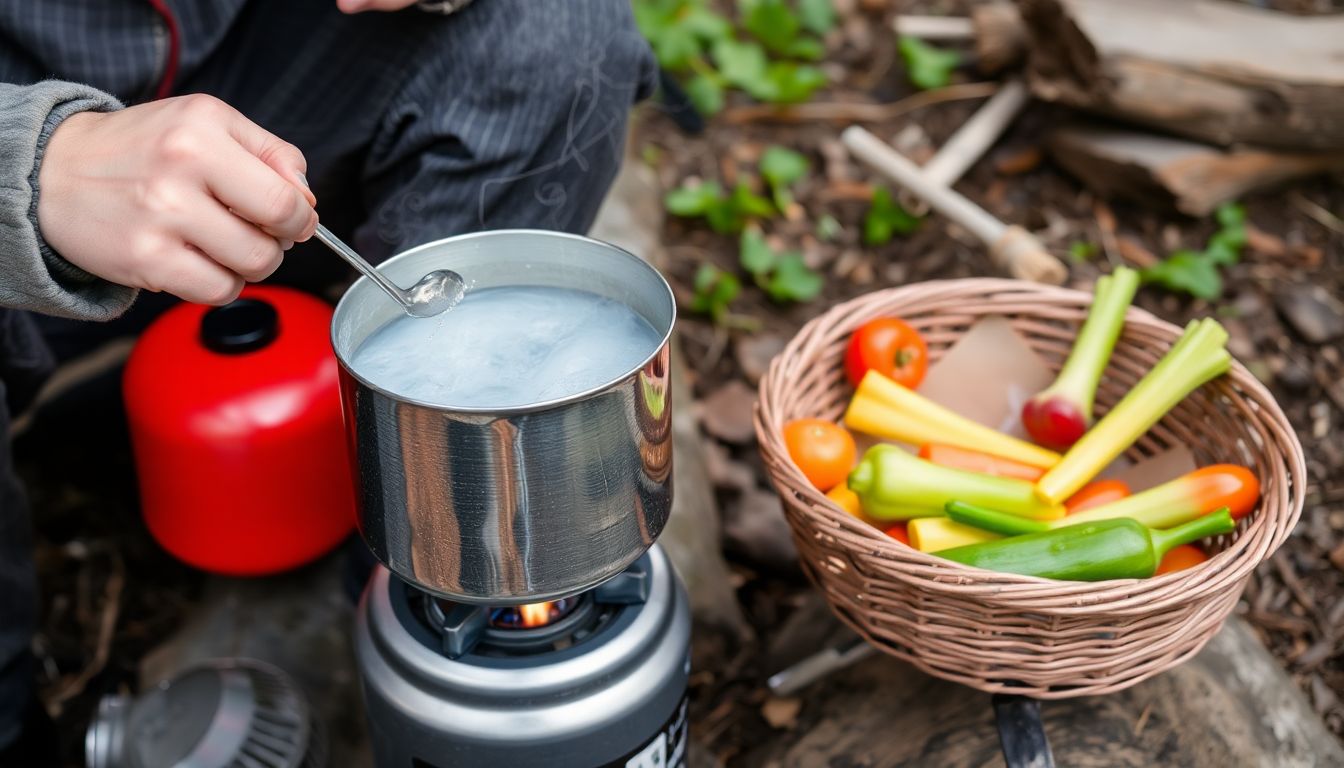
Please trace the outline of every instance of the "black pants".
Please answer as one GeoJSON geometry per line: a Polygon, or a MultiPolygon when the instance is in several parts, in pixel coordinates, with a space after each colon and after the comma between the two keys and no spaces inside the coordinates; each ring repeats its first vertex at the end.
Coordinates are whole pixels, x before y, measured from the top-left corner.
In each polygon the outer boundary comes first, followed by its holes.
{"type": "MultiPolygon", "coordinates": [[[[442,17],[417,12],[341,16],[332,0],[258,0],[247,7],[211,57],[181,81],[180,92],[210,92],[304,151],[323,221],[375,260],[419,243],[466,231],[520,227],[586,232],[620,163],[629,107],[651,90],[655,72],[652,56],[633,26],[628,0],[478,0],[458,14],[442,17]]],[[[31,679],[23,661],[36,618],[29,515],[13,473],[6,432],[0,432],[0,746],[9,740],[31,679]]],[[[124,322],[101,327],[43,318],[42,333],[61,357],[76,354],[108,337],[136,331],[165,304],[143,300],[124,322]]],[[[343,270],[335,256],[307,243],[294,249],[276,278],[292,284],[317,284],[343,270]]],[[[47,357],[33,333],[25,344],[0,347],[0,358],[47,357]]],[[[32,386],[0,364],[0,382],[12,389],[32,386]]],[[[12,83],[48,74],[0,72],[0,78],[12,83]]],[[[9,321],[33,330],[31,322],[11,312],[9,321]]],[[[0,430],[7,430],[9,412],[0,407],[0,430]]]]}

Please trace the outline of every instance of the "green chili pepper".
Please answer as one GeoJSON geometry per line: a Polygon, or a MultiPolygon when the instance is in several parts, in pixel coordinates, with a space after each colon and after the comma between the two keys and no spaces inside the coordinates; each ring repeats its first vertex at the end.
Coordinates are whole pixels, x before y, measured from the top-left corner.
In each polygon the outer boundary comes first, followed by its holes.
{"type": "Polygon", "coordinates": [[[947,516],[956,522],[1006,536],[1015,536],[1046,531],[1052,529],[1050,524],[1041,521],[1033,520],[958,501],[948,502],[945,508],[947,516]]]}
{"type": "Polygon", "coordinates": [[[1084,581],[1151,577],[1155,573],[1163,555],[1172,547],[1208,536],[1233,532],[1236,526],[1227,507],[1179,526],[1165,530],[1150,529],[1131,519],[1119,518],[1075,525],[993,541],[938,551],[937,556],[983,569],[1063,580],[1084,581]]]}

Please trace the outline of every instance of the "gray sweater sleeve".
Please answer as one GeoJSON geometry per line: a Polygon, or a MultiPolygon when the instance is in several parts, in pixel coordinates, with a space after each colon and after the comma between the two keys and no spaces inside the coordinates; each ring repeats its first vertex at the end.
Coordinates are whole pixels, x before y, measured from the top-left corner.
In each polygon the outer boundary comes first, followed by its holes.
{"type": "Polygon", "coordinates": [[[108,320],[124,312],[132,303],[137,291],[90,275],[56,254],[43,240],[37,222],[38,174],[48,139],[63,119],[80,111],[110,111],[122,108],[119,100],[95,88],[68,82],[52,80],[26,86],[0,83],[0,306],[34,311],[79,319],[108,320]]]}

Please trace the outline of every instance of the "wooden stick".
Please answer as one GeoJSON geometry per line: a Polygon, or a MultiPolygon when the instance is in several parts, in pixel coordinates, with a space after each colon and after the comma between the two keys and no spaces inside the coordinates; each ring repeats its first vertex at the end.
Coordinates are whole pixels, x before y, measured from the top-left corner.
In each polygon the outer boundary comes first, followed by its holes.
{"type": "Polygon", "coordinates": [[[897,34],[928,40],[964,40],[973,38],[975,33],[972,19],[963,17],[923,16],[904,15],[894,18],[893,27],[897,34]]]}
{"type": "Polygon", "coordinates": [[[1061,262],[1046,251],[1036,238],[1019,226],[1006,224],[952,189],[931,182],[916,165],[860,126],[851,126],[842,133],[842,141],[854,155],[896,183],[920,196],[935,210],[965,228],[988,247],[992,261],[1016,278],[1054,284],[1061,284],[1067,276],[1067,270],[1061,262]]]}
{"type": "Polygon", "coordinates": [[[1022,111],[1029,100],[1029,91],[1021,80],[1014,79],[1007,82],[969,119],[954,133],[922,168],[923,174],[930,182],[943,186],[952,186],[984,155],[1022,111]]]}

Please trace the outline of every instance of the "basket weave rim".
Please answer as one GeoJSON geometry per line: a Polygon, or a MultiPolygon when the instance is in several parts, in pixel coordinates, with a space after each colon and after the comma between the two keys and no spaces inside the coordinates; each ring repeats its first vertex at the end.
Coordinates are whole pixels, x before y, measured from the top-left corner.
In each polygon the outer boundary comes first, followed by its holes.
{"type": "MultiPolygon", "coordinates": [[[[1085,614],[1104,604],[1107,613],[1147,613],[1193,597],[1171,587],[1184,584],[1201,595],[1240,583],[1283,542],[1299,518],[1305,501],[1306,460],[1296,434],[1267,388],[1235,359],[1227,375],[1203,386],[1234,387],[1258,407],[1259,417],[1288,439],[1290,450],[1281,453],[1291,491],[1286,509],[1264,510],[1264,491],[1245,528],[1231,545],[1196,567],[1146,579],[1126,579],[1091,582],[1064,581],[992,571],[961,565],[900,544],[869,524],[846,513],[814,488],[788,456],[780,432],[786,417],[774,404],[774,391],[790,385],[791,362],[813,337],[852,318],[868,319],[861,310],[881,298],[884,304],[915,295],[926,301],[946,293],[945,298],[970,301],[1003,295],[1021,297],[1020,312],[1025,314],[1042,299],[1088,307],[1094,294],[1086,291],[999,278],[968,278],[922,282],[872,292],[841,303],[808,322],[773,360],[759,384],[755,415],[756,433],[777,492],[801,495],[813,514],[824,516],[831,525],[858,536],[871,556],[898,563],[903,571],[893,577],[917,581],[921,589],[994,602],[1003,601],[1050,613],[1085,614]],[[1258,550],[1249,557],[1242,556],[1254,541],[1258,550]],[[1161,591],[1169,596],[1153,601],[1151,593],[1161,591]],[[1266,532],[1266,528],[1278,524],[1278,530],[1266,532]]],[[[1125,334],[1135,330],[1156,331],[1174,341],[1183,329],[1133,305],[1126,314],[1125,334]]],[[[1006,314],[1007,305],[989,314],[1006,314]]]]}

